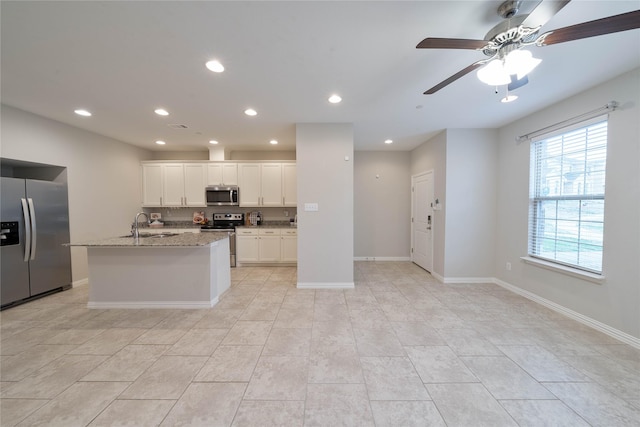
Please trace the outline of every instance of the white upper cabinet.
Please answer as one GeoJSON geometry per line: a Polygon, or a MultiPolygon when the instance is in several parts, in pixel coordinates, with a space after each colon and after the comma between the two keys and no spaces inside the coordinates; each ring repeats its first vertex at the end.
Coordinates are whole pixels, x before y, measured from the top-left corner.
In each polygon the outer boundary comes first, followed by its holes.
{"type": "Polygon", "coordinates": [[[296,164],[292,162],[244,163],[210,162],[162,162],[151,161],[142,163],[142,205],[146,207],[206,207],[205,187],[210,186],[224,186],[237,185],[239,189],[239,205],[245,207],[297,207],[297,181],[296,164]]]}
{"type": "Polygon", "coordinates": [[[208,163],[207,185],[212,186],[223,186],[238,185],[238,169],[236,163],[208,163]]]}
{"type": "Polygon", "coordinates": [[[282,164],[282,181],[283,203],[284,206],[295,207],[297,206],[297,173],[296,164],[282,164]]]}
{"type": "Polygon", "coordinates": [[[206,206],[205,190],[207,175],[206,164],[184,164],[184,206],[206,206]]]}
{"type": "Polygon", "coordinates": [[[240,206],[251,207],[272,207],[293,206],[297,205],[297,181],[295,163],[238,163],[238,177],[240,193],[240,206]]]}
{"type": "Polygon", "coordinates": [[[142,202],[143,206],[162,206],[163,190],[162,165],[158,164],[143,164],[142,167],[142,202]]]}
{"type": "Polygon", "coordinates": [[[191,163],[151,163],[142,165],[143,206],[156,207],[206,207],[205,195],[206,177],[206,164],[191,163]]]}
{"type": "Polygon", "coordinates": [[[262,164],[261,177],[261,206],[268,207],[274,207],[283,206],[282,193],[282,164],[262,164]]]}
{"type": "Polygon", "coordinates": [[[184,191],[185,185],[184,172],[184,168],[183,164],[164,164],[163,167],[164,171],[163,178],[163,206],[167,206],[176,207],[184,205],[184,191]]]}
{"type": "Polygon", "coordinates": [[[254,207],[261,206],[261,164],[255,163],[250,163],[246,164],[238,164],[238,173],[240,206],[254,207]]]}

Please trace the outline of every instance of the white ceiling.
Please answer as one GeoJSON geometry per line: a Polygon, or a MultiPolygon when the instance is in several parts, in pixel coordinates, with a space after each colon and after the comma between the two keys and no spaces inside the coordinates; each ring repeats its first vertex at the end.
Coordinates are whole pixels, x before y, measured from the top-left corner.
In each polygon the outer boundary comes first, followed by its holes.
{"type": "MultiPolygon", "coordinates": [[[[481,39],[500,19],[495,12],[500,1],[286,1],[282,2],[256,1],[57,2],[1,1],[1,96],[2,103],[152,150],[207,150],[212,138],[231,150],[295,150],[295,122],[353,122],[356,150],[411,150],[444,128],[495,128],[640,66],[640,29],[540,48],[532,47],[533,54],[544,62],[529,76],[530,83],[515,92],[521,97],[511,104],[501,104],[498,96],[471,73],[431,96],[421,93],[484,56],[479,51],[415,49],[416,44],[427,36],[481,39]],[[217,58],[227,67],[223,74],[214,74],[204,67],[206,60],[217,58]],[[82,107],[94,112],[91,118],[78,117],[72,110],[82,107]],[[334,92],[344,97],[340,105],[329,104],[326,99],[334,92]],[[172,115],[161,118],[152,112],[164,106],[172,115]],[[248,106],[257,109],[258,117],[248,117],[242,113],[248,106]],[[186,130],[171,129],[168,124],[185,124],[186,130]],[[158,138],[168,142],[163,148],[153,143],[158,138]],[[280,140],[276,149],[267,142],[272,139],[280,140]],[[395,142],[388,147],[382,142],[389,138],[395,142]]],[[[601,1],[573,0],[543,27],[543,31],[639,9],[640,1],[601,1]]]]}

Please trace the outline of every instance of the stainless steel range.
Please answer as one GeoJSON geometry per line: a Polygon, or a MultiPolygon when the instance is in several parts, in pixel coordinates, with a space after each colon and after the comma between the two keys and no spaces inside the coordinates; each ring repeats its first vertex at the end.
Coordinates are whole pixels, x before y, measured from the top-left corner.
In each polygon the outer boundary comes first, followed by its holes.
{"type": "Polygon", "coordinates": [[[213,222],[209,225],[203,225],[201,228],[201,232],[223,232],[228,233],[230,246],[230,267],[236,267],[236,237],[235,230],[236,226],[244,225],[244,214],[240,213],[217,213],[213,215],[213,222]]]}

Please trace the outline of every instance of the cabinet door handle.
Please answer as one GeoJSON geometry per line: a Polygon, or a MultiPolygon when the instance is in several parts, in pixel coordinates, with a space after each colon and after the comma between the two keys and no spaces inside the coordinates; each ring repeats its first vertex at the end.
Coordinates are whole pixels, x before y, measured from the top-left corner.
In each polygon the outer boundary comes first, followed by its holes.
{"type": "Polygon", "coordinates": [[[163,206],[163,198],[161,195],[160,200],[160,206],[163,206]]]}

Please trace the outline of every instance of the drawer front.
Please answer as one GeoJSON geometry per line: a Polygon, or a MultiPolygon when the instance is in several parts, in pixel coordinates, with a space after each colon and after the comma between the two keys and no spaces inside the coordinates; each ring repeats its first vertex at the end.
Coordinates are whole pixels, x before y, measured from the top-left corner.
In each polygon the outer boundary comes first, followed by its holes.
{"type": "Polygon", "coordinates": [[[260,232],[256,229],[240,228],[236,228],[236,235],[241,236],[257,236],[260,232]]]}
{"type": "Polygon", "coordinates": [[[280,230],[278,229],[274,229],[270,228],[268,229],[263,229],[259,230],[259,235],[262,236],[280,236],[280,230]]]}
{"type": "Polygon", "coordinates": [[[280,233],[284,236],[297,236],[297,229],[282,229],[280,233]]]}

